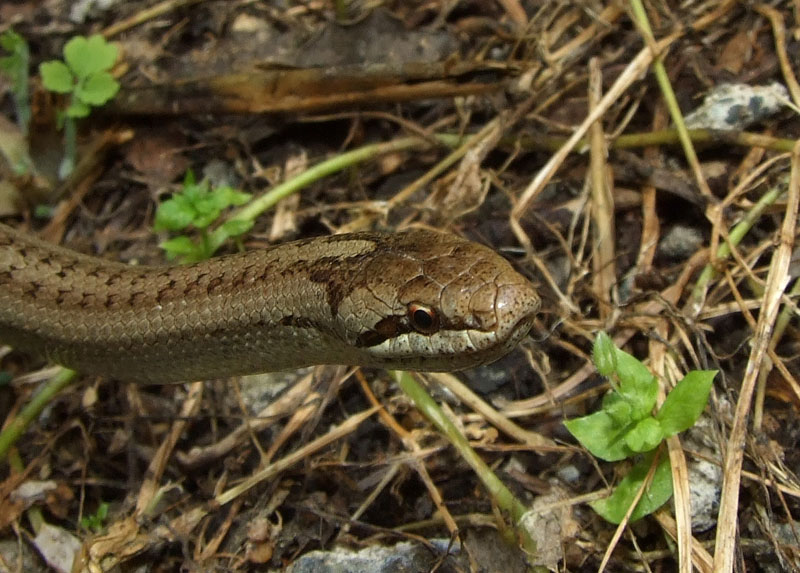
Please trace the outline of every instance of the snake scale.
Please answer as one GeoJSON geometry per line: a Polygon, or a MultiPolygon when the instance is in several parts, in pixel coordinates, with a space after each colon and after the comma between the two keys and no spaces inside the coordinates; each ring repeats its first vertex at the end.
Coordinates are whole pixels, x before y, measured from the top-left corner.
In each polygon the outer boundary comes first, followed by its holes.
{"type": "Polygon", "coordinates": [[[185,266],[133,266],[84,255],[48,243],[0,224],[0,342],[86,373],[145,383],[165,383],[287,369],[329,363],[416,370],[458,370],[490,362],[509,352],[528,332],[541,303],[534,287],[504,259],[490,249],[449,234],[423,230],[394,233],[365,232],[307,239],[185,266]]]}

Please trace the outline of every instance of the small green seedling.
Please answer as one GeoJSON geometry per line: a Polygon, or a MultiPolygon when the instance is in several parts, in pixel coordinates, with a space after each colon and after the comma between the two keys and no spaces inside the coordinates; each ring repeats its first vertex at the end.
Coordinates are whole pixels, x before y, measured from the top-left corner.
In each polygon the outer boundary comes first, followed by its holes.
{"type": "Polygon", "coordinates": [[[39,69],[43,84],[47,90],[57,93],[70,95],[68,106],[58,118],[65,131],[65,157],[60,170],[60,174],[63,179],[74,169],[76,153],[76,131],[75,120],[89,115],[92,107],[102,106],[116,95],[119,89],[119,84],[110,73],[117,57],[117,46],[108,43],[99,33],[89,37],[77,36],[69,40],[63,48],[64,60],[53,60],[40,64],[39,69]]]}
{"type": "Polygon", "coordinates": [[[201,233],[199,242],[183,234],[159,244],[169,259],[178,259],[182,262],[187,263],[208,259],[229,238],[238,236],[248,231],[252,226],[252,221],[230,220],[209,232],[210,225],[219,219],[222,211],[232,206],[239,206],[249,202],[251,194],[238,191],[228,186],[212,188],[207,180],[196,183],[194,173],[190,169],[186,174],[181,191],[159,205],[155,218],[154,230],[181,231],[193,227],[201,233]]]}
{"type": "Polygon", "coordinates": [[[12,86],[12,93],[17,113],[18,126],[23,134],[27,134],[28,126],[31,116],[28,85],[29,51],[28,45],[24,38],[9,28],[0,37],[0,46],[8,55],[0,58],[0,71],[10,79],[12,86]]]}
{"type": "Polygon", "coordinates": [[[39,68],[45,88],[53,92],[72,95],[69,106],[64,112],[67,117],[80,118],[88,116],[92,106],[101,106],[114,97],[119,89],[119,84],[109,72],[117,59],[117,46],[108,43],[101,35],[97,34],[90,37],[77,36],[68,41],[63,48],[64,61],[54,60],[42,63],[39,68]]]}
{"type": "MultiPolygon", "coordinates": [[[[565,425],[575,438],[595,456],[606,461],[616,461],[636,457],[640,458],[627,475],[617,486],[610,497],[591,503],[592,508],[609,522],[619,524],[626,514],[656,458],[656,449],[665,439],[691,427],[700,416],[708,399],[712,383],[717,371],[691,371],[673,388],[656,414],[651,413],[656,403],[658,381],[645,365],[631,355],[615,347],[608,335],[600,332],[595,341],[593,351],[594,362],[599,372],[608,378],[613,389],[604,397],[601,410],[587,416],[567,421],[565,425]]],[[[654,512],[671,497],[673,490],[669,459],[665,453],[659,457],[651,482],[630,517],[631,522],[654,512]]]]}
{"type": "Polygon", "coordinates": [[[85,516],[81,520],[81,525],[84,529],[99,533],[103,531],[104,527],[104,523],[108,516],[109,504],[106,502],[101,502],[94,514],[85,516]]]}

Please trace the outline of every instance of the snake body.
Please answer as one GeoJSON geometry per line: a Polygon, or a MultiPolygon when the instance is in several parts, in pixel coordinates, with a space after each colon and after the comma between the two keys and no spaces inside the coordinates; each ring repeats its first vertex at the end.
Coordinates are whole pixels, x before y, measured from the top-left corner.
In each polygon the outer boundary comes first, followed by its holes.
{"type": "Polygon", "coordinates": [[[307,365],[329,363],[420,370],[456,370],[487,363],[505,354],[527,334],[541,303],[533,286],[492,250],[452,235],[420,230],[392,234],[359,233],[308,239],[184,266],[132,266],[79,254],[0,225],[0,342],[86,373],[145,383],[164,383],[296,368],[307,365]]]}

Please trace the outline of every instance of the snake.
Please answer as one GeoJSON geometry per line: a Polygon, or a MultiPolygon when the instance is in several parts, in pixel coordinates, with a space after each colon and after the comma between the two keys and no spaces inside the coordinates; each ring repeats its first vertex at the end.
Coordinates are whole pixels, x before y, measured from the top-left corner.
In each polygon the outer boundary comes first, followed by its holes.
{"type": "Polygon", "coordinates": [[[529,332],[541,305],[534,285],[493,249],[452,234],[422,229],[399,232],[360,232],[303,239],[185,265],[137,266],[79,253],[0,224],[0,343],[87,374],[134,382],[155,384],[219,378],[327,364],[423,371],[455,371],[486,364],[510,352],[529,332]]]}

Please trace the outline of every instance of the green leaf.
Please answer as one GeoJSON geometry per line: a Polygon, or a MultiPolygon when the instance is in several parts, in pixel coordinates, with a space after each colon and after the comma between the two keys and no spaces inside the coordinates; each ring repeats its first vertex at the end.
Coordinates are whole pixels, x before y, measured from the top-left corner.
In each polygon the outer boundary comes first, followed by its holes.
{"type": "Polygon", "coordinates": [[[717,373],[716,369],[707,371],[691,371],[679,382],[667,396],[656,417],[659,421],[666,437],[671,436],[687,429],[695,423],[705,408],[714,378],[717,373]]]}
{"type": "Polygon", "coordinates": [[[226,208],[230,205],[228,191],[234,191],[231,187],[223,186],[209,190],[205,199],[208,211],[211,212],[215,210],[218,212],[226,208]]]}
{"type": "Polygon", "coordinates": [[[189,205],[190,203],[195,211],[198,203],[201,202],[208,192],[206,181],[201,181],[200,183],[192,184],[181,189],[176,195],[184,198],[189,205]]]}
{"type": "Polygon", "coordinates": [[[12,79],[16,77],[16,71],[19,65],[18,58],[14,56],[7,56],[0,58],[0,69],[8,76],[12,79]]]}
{"type": "Polygon", "coordinates": [[[107,71],[112,67],[117,57],[117,46],[108,43],[99,33],[88,38],[77,36],[68,41],[63,50],[65,62],[78,78],[85,79],[96,73],[107,71]]]}
{"type": "Polygon", "coordinates": [[[223,186],[209,191],[197,205],[198,210],[202,215],[199,222],[196,221],[196,225],[205,227],[218,219],[222,211],[228,208],[232,205],[238,205],[246,203],[251,197],[249,194],[241,192],[227,186],[223,186]]]}
{"type": "Polygon", "coordinates": [[[79,83],[75,90],[75,95],[84,103],[95,106],[100,106],[104,104],[115,96],[119,89],[119,84],[108,72],[100,72],[90,76],[83,82],[79,83]]]}
{"type": "MultiPolygon", "coordinates": [[[[623,519],[645,479],[654,458],[655,451],[644,456],[619,483],[610,497],[590,503],[591,507],[606,520],[618,525],[623,519]]],[[[629,520],[633,522],[653,512],[669,500],[673,491],[672,478],[670,470],[669,457],[663,453],[660,458],[651,483],[640,499],[629,520]]]]}
{"type": "Polygon", "coordinates": [[[64,61],[78,78],[85,78],[94,71],[88,64],[92,56],[91,56],[87,38],[83,36],[75,36],[66,43],[63,48],[64,61]]]}
{"type": "Polygon", "coordinates": [[[102,501],[94,515],[90,515],[84,516],[81,520],[81,526],[86,529],[90,529],[98,532],[102,530],[104,522],[108,516],[109,503],[102,501]]]}
{"type": "Polygon", "coordinates": [[[27,65],[29,58],[29,51],[26,41],[19,35],[10,29],[0,35],[0,47],[10,54],[0,59],[0,69],[4,70],[15,83],[21,78],[27,78],[27,65]]]}
{"type": "Polygon", "coordinates": [[[180,256],[185,256],[195,254],[199,248],[189,237],[183,236],[179,236],[163,242],[158,245],[166,252],[167,258],[171,260],[180,256]]]}
{"type": "Polygon", "coordinates": [[[10,53],[18,53],[26,44],[24,38],[18,34],[11,28],[0,34],[0,46],[6,51],[10,53]]]}
{"type": "Polygon", "coordinates": [[[230,187],[222,187],[226,204],[226,207],[233,206],[240,206],[249,202],[252,196],[251,194],[239,191],[230,187]]]}
{"type": "Polygon", "coordinates": [[[214,207],[211,201],[206,200],[196,203],[197,212],[194,219],[193,224],[197,229],[204,229],[208,227],[220,217],[220,210],[214,207]]]}
{"type": "Polygon", "coordinates": [[[155,229],[181,230],[191,225],[203,233],[202,244],[196,246],[193,252],[182,256],[183,262],[191,262],[208,258],[229,238],[244,233],[252,227],[252,221],[232,221],[223,224],[209,233],[206,229],[218,220],[223,210],[233,205],[243,204],[250,200],[251,195],[226,186],[211,189],[209,181],[204,179],[197,184],[194,174],[191,170],[187,170],[181,191],[160,206],[156,214],[155,229]]]}
{"type": "Polygon", "coordinates": [[[658,421],[650,415],[636,423],[636,425],[625,434],[625,441],[632,451],[639,453],[647,452],[657,447],[664,438],[664,433],[658,421]]]}
{"type": "Polygon", "coordinates": [[[33,214],[35,218],[49,221],[53,216],[54,212],[54,207],[50,205],[44,204],[37,204],[34,208],[33,214]]]}
{"type": "Polygon", "coordinates": [[[628,425],[634,421],[632,417],[632,405],[626,400],[616,391],[611,391],[606,394],[603,399],[603,410],[607,412],[620,427],[628,425]]]}
{"type": "Polygon", "coordinates": [[[631,355],[619,349],[616,349],[617,375],[619,379],[619,391],[623,398],[630,402],[633,410],[632,417],[637,420],[641,419],[649,415],[655,405],[658,391],[658,381],[643,363],[631,355]]]}
{"type": "Polygon", "coordinates": [[[194,185],[196,181],[195,176],[193,169],[188,168],[185,174],[183,183],[184,191],[188,187],[194,185]]]}
{"type": "Polygon", "coordinates": [[[619,425],[606,411],[602,410],[586,416],[566,421],[565,425],[569,432],[588,450],[595,456],[607,461],[616,461],[627,458],[634,453],[627,445],[624,439],[627,427],[619,425]]]}
{"type": "Polygon", "coordinates": [[[221,227],[229,237],[235,237],[243,234],[247,232],[252,228],[254,224],[252,220],[231,220],[224,223],[221,227]]]}
{"type": "Polygon", "coordinates": [[[87,117],[90,112],[90,107],[81,101],[77,99],[73,99],[70,104],[65,111],[66,116],[74,118],[78,118],[87,117]]]}
{"type": "Polygon", "coordinates": [[[115,44],[107,42],[105,38],[100,34],[96,34],[89,37],[87,42],[93,56],[92,61],[96,67],[96,71],[108,71],[113,67],[117,59],[118,53],[118,49],[115,44]]]}
{"type": "Polygon", "coordinates": [[[598,372],[602,375],[608,377],[617,370],[616,348],[611,338],[606,333],[601,331],[597,335],[593,347],[593,359],[598,372]]]}
{"type": "Polygon", "coordinates": [[[177,231],[183,230],[190,226],[194,220],[195,216],[195,212],[192,206],[184,197],[177,195],[170,199],[165,201],[160,204],[156,212],[154,224],[154,231],[164,230],[177,231]]]}
{"type": "Polygon", "coordinates": [[[218,214],[221,210],[217,196],[212,192],[206,191],[193,197],[195,210],[201,215],[218,214]]]}
{"type": "Polygon", "coordinates": [[[11,29],[7,29],[0,37],[0,45],[11,54],[0,59],[0,69],[12,82],[12,94],[17,114],[17,121],[21,129],[26,135],[31,115],[28,84],[29,76],[29,63],[30,57],[28,45],[24,38],[16,33],[11,29]]]}
{"type": "Polygon", "coordinates": [[[205,252],[205,258],[209,258],[231,237],[224,224],[211,232],[207,237],[205,252]]]}
{"type": "Polygon", "coordinates": [[[63,62],[56,60],[40,63],[39,72],[42,78],[43,85],[47,90],[58,93],[69,93],[73,91],[74,87],[74,76],[67,66],[63,62]]]}

